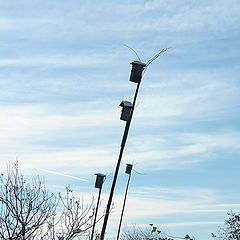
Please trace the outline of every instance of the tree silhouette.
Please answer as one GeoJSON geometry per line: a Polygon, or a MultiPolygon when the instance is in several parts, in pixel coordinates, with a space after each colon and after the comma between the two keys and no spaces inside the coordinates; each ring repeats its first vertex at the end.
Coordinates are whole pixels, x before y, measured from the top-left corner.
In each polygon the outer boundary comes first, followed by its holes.
{"type": "Polygon", "coordinates": [[[188,240],[195,240],[195,238],[194,237],[190,237],[188,234],[184,237],[171,236],[162,231],[152,224],[149,224],[150,228],[141,228],[137,226],[129,227],[125,227],[121,236],[120,239],[125,240],[173,240],[177,239],[188,240]]]}
{"type": "Polygon", "coordinates": [[[50,218],[55,217],[56,199],[53,194],[49,194],[40,178],[33,179],[33,184],[28,184],[21,173],[19,173],[18,166],[18,162],[8,165],[6,176],[1,173],[0,180],[0,238],[4,240],[27,239],[33,239],[42,232],[44,227],[50,218]]]}
{"type": "MultiPolygon", "coordinates": [[[[84,204],[83,199],[77,198],[69,187],[71,186],[66,187],[66,194],[59,193],[56,195],[48,192],[45,187],[43,180],[39,177],[33,179],[31,184],[26,181],[24,177],[19,171],[19,165],[18,162],[8,165],[6,174],[0,174],[0,239],[5,240],[36,240],[68,240],[79,239],[79,237],[88,237],[93,224],[93,217],[95,212],[94,199],[88,204],[84,204]]],[[[98,221],[104,216],[102,216],[96,221],[98,221]]]]}
{"type": "Polygon", "coordinates": [[[239,240],[240,238],[240,213],[236,213],[232,211],[228,213],[229,216],[227,220],[225,220],[225,226],[224,228],[220,228],[218,233],[217,235],[213,234],[212,235],[214,239],[223,240],[239,240]]]}

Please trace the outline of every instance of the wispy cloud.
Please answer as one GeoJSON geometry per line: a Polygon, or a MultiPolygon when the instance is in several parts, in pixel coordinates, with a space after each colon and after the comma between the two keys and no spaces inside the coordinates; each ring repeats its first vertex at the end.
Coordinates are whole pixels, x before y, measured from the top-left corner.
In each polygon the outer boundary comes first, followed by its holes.
{"type": "MultiPolygon", "coordinates": [[[[163,223],[157,223],[156,221],[155,225],[161,227],[159,228],[172,227],[170,228],[175,227],[186,227],[193,226],[210,225],[221,225],[224,223],[221,221],[192,221],[190,222],[179,222],[163,223]]],[[[138,226],[146,227],[146,224],[141,224],[138,226]]],[[[129,225],[130,227],[131,225],[131,224],[129,225]]],[[[132,226],[136,226],[134,225],[133,225],[132,226]]]]}
{"type": "Polygon", "coordinates": [[[223,152],[231,153],[232,152],[239,153],[240,149],[239,141],[240,141],[238,132],[230,131],[225,132],[203,133],[184,133],[178,132],[170,134],[161,134],[160,132],[158,137],[145,136],[144,139],[145,144],[142,147],[142,142],[143,136],[140,135],[132,138],[129,142],[129,146],[126,157],[126,161],[130,161],[134,158],[138,163],[138,168],[142,170],[147,166],[153,169],[182,169],[189,165],[207,161],[215,161],[219,157],[218,153],[223,152]]]}
{"type": "Polygon", "coordinates": [[[169,121],[163,121],[167,119],[172,123],[171,118],[176,120],[174,124],[182,123],[182,120],[187,121],[189,120],[202,121],[219,119],[226,116],[225,113],[228,112],[236,111],[238,105],[236,101],[236,92],[239,86],[235,79],[226,79],[231,74],[223,71],[220,75],[217,73],[207,71],[207,72],[202,71],[200,72],[196,72],[184,74],[180,74],[167,80],[159,81],[158,78],[161,79],[161,76],[152,76],[152,84],[149,84],[141,97],[141,108],[137,109],[136,117],[149,119],[146,123],[151,123],[151,118],[154,123],[156,116],[160,125],[162,121],[167,123],[169,121]]]}
{"type": "MultiPolygon", "coordinates": [[[[218,204],[219,199],[221,195],[221,191],[213,189],[191,188],[185,187],[187,188],[165,188],[163,193],[160,192],[161,186],[154,186],[151,191],[146,190],[146,192],[143,187],[141,190],[137,195],[133,186],[130,195],[127,201],[127,215],[128,221],[132,221],[135,218],[141,218],[145,216],[151,218],[164,215],[172,215],[181,214],[182,216],[190,214],[194,214],[196,215],[200,214],[217,213],[226,213],[231,210],[236,210],[240,209],[240,204],[237,203],[233,204],[225,203],[227,204],[218,204]]],[[[116,196],[114,202],[115,200],[115,206],[120,210],[122,196],[116,196]]]]}
{"type": "Polygon", "coordinates": [[[105,54],[104,56],[94,55],[69,56],[58,55],[56,56],[45,56],[39,57],[41,56],[33,57],[34,56],[23,58],[15,58],[11,59],[7,58],[0,58],[0,67],[51,67],[55,66],[59,67],[76,66],[74,67],[93,66],[100,66],[108,64],[113,57],[108,56],[108,58],[105,54]]]}
{"type": "Polygon", "coordinates": [[[106,111],[103,107],[95,106],[91,104],[86,103],[85,106],[75,105],[75,107],[81,107],[81,111],[65,114],[65,112],[60,112],[55,109],[51,110],[52,109],[47,106],[40,104],[29,104],[21,106],[16,105],[12,106],[2,107],[0,115],[2,134],[6,137],[24,137],[29,135],[44,134],[50,131],[58,129],[81,127],[94,126],[102,126],[111,125],[114,121],[114,110],[110,110],[106,111]],[[87,109],[87,107],[91,107],[93,109],[87,109]]]}
{"type": "Polygon", "coordinates": [[[105,150],[95,150],[92,148],[87,149],[78,149],[70,151],[61,151],[45,153],[38,152],[34,153],[22,153],[20,160],[23,159],[22,164],[22,168],[32,168],[36,167],[41,169],[48,165],[48,169],[57,168],[59,172],[61,168],[64,168],[66,175],[72,175],[74,171],[74,173],[81,171],[81,173],[84,177],[95,172],[97,168],[99,171],[103,171],[111,166],[113,162],[116,157],[112,153],[105,150]]]}

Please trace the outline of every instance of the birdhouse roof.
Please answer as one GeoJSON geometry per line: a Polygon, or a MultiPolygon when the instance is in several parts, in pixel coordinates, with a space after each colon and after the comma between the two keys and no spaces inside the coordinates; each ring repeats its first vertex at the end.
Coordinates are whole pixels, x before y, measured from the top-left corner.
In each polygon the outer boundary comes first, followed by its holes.
{"type": "Polygon", "coordinates": [[[128,164],[128,163],[125,165],[129,166],[133,166],[133,164],[128,164]]]}
{"type": "Polygon", "coordinates": [[[106,177],[106,175],[101,173],[95,173],[95,175],[103,177],[106,177]]]}
{"type": "Polygon", "coordinates": [[[124,107],[128,107],[132,108],[133,106],[133,104],[131,102],[127,101],[122,101],[119,106],[124,107]]]}
{"type": "Polygon", "coordinates": [[[136,65],[140,65],[144,67],[146,66],[146,64],[139,61],[134,61],[129,64],[136,65]]]}

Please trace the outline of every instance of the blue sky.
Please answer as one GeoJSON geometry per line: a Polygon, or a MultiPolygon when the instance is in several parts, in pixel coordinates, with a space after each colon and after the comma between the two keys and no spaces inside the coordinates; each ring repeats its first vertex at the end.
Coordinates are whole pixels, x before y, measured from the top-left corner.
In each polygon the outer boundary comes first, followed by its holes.
{"type": "MultiPolygon", "coordinates": [[[[108,174],[103,191],[103,208],[107,200],[124,127],[124,122],[119,120],[121,110],[118,106],[122,99],[131,99],[135,90],[135,83],[129,82],[130,64],[136,57],[124,44],[131,45],[137,52],[144,63],[160,50],[166,47],[172,48],[150,65],[143,78],[118,180],[114,201],[115,209],[110,218],[106,237],[110,238],[115,235],[127,176],[124,174],[125,164],[134,162],[134,169],[144,175],[133,173],[124,220],[125,225],[136,224],[143,226],[153,223],[170,234],[182,236],[186,233],[193,235],[198,239],[211,239],[211,232],[217,232],[217,227],[223,223],[229,210],[240,210],[239,193],[240,116],[239,111],[240,72],[239,68],[240,52],[239,48],[240,32],[240,2],[236,0],[220,0],[216,1],[194,0],[111,1],[105,0],[100,1],[30,1],[0,1],[0,132],[0,167],[5,168],[7,162],[19,159],[21,169],[27,175],[39,174],[45,177],[47,187],[53,191],[64,191],[64,187],[71,183],[73,190],[87,199],[98,193],[94,187],[94,172],[102,172],[108,174]],[[76,177],[75,178],[54,174],[53,172],[76,177]]],[[[96,228],[101,230],[101,223],[96,228]]]]}

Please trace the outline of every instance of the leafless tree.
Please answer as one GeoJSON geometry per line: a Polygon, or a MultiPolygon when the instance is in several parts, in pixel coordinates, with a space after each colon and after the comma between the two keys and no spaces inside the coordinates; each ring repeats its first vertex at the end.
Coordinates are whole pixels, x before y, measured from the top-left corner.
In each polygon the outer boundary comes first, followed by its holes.
{"type": "MultiPolygon", "coordinates": [[[[32,184],[28,183],[19,171],[18,162],[8,165],[7,172],[8,173],[0,175],[0,239],[5,240],[62,240],[85,239],[89,239],[90,232],[93,224],[93,217],[95,212],[94,199],[88,204],[84,204],[83,198],[77,198],[74,194],[70,187],[66,187],[66,194],[59,193],[58,195],[50,194],[46,189],[43,181],[39,177],[33,179],[32,184]]],[[[104,216],[102,215],[97,221],[98,221],[104,216]]]]}
{"type": "MultiPolygon", "coordinates": [[[[77,198],[76,196],[70,188],[69,185],[66,189],[66,193],[67,194],[63,195],[59,192],[58,204],[56,214],[48,221],[47,228],[45,226],[45,230],[40,233],[40,239],[47,240],[45,239],[52,240],[63,240],[84,239],[89,239],[90,237],[91,229],[93,225],[93,217],[95,213],[94,198],[92,198],[91,204],[84,204],[83,198],[77,198]]],[[[103,216],[102,216],[96,221],[99,221],[103,216]]],[[[97,240],[97,233],[96,238],[97,240]]]]}
{"type": "Polygon", "coordinates": [[[66,195],[64,196],[59,192],[59,198],[60,202],[59,207],[60,208],[58,220],[55,219],[54,230],[54,239],[64,240],[68,240],[77,239],[84,236],[87,237],[89,236],[91,227],[92,227],[92,222],[95,210],[94,203],[94,197],[89,205],[84,204],[83,198],[81,199],[76,197],[73,193],[69,186],[66,189],[66,195]]]}
{"type": "MultiPolygon", "coordinates": [[[[42,239],[62,240],[85,239],[90,239],[91,232],[93,224],[94,217],[96,209],[94,197],[90,203],[91,204],[84,204],[83,198],[77,198],[69,186],[66,189],[66,193],[64,196],[59,192],[59,214],[56,215],[52,222],[51,227],[52,225],[51,234],[52,238],[44,238],[42,239]]],[[[95,240],[99,239],[99,233],[95,230],[94,238],[95,240]]],[[[104,216],[104,212],[96,221],[97,222],[101,220],[104,216]]],[[[110,211],[111,213],[114,207],[112,204],[110,211]]]]}
{"type": "Polygon", "coordinates": [[[32,184],[27,183],[22,174],[19,173],[18,162],[8,165],[7,171],[6,175],[1,173],[0,180],[0,238],[4,240],[19,240],[36,239],[36,236],[39,235],[50,218],[55,217],[56,199],[54,195],[48,193],[43,182],[40,178],[34,178],[32,184]]]}
{"type": "Polygon", "coordinates": [[[120,237],[121,240],[146,240],[148,238],[152,237],[151,229],[149,228],[142,228],[136,225],[130,227],[129,226],[125,226],[122,231],[122,233],[120,237]]]}
{"type": "Polygon", "coordinates": [[[144,228],[136,226],[130,226],[132,227],[125,226],[121,235],[120,239],[125,240],[175,240],[179,239],[186,240],[197,240],[193,237],[190,237],[188,234],[184,237],[171,236],[162,231],[152,224],[148,224],[150,228],[144,228]]]}

